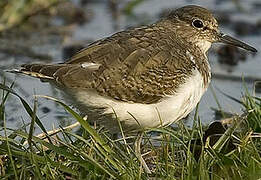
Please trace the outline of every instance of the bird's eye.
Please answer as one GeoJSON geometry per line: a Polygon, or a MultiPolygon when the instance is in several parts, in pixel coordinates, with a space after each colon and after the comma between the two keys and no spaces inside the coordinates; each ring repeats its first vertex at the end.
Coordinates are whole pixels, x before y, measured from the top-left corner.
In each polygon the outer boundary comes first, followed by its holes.
{"type": "Polygon", "coordinates": [[[202,28],[204,26],[202,21],[198,19],[194,20],[193,19],[192,25],[197,28],[202,28]]]}

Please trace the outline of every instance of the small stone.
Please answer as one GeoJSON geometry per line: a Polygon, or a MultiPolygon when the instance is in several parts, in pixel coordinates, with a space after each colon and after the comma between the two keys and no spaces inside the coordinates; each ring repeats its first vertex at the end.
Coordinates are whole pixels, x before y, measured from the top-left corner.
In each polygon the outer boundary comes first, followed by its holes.
{"type": "Polygon", "coordinates": [[[42,107],[41,109],[44,114],[46,114],[50,112],[51,110],[47,107],[42,107]]]}
{"type": "Polygon", "coordinates": [[[261,81],[257,81],[256,83],[255,81],[255,92],[257,93],[261,93],[261,81]]]}
{"type": "Polygon", "coordinates": [[[220,64],[224,64],[228,65],[233,66],[237,65],[239,61],[245,61],[246,59],[246,52],[239,50],[239,48],[233,46],[227,45],[223,45],[218,49],[217,54],[218,52],[218,61],[220,64]]]}

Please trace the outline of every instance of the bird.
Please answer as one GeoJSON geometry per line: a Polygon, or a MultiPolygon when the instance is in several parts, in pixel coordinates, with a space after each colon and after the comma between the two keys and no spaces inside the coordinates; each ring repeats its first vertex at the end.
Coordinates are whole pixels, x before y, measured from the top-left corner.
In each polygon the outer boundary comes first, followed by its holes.
{"type": "Polygon", "coordinates": [[[11,72],[26,74],[51,83],[58,87],[65,94],[66,100],[70,102],[84,115],[86,115],[89,122],[95,122],[108,129],[112,132],[119,132],[119,122],[124,132],[140,132],[147,129],[167,126],[184,118],[196,107],[205,91],[206,91],[211,80],[211,70],[207,55],[208,51],[213,43],[223,43],[239,47],[252,52],[258,52],[255,48],[230,36],[223,33],[219,30],[218,23],[213,14],[207,9],[197,5],[188,5],[172,11],[165,17],[152,24],[144,26],[132,28],[116,33],[109,37],[96,41],[77,53],[71,58],[64,63],[56,64],[23,64],[20,69],[16,69],[11,72]]]}

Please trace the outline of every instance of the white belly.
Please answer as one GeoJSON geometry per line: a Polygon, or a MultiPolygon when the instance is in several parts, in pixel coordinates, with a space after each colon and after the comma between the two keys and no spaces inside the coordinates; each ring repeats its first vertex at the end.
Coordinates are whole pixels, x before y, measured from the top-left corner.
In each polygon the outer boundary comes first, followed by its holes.
{"type": "MultiPolygon", "coordinates": [[[[157,103],[153,104],[130,103],[122,102],[117,101],[109,98],[105,98],[92,91],[78,91],[74,96],[83,106],[82,108],[77,107],[81,110],[79,111],[84,111],[84,106],[85,104],[99,107],[108,107],[105,113],[115,113],[119,121],[123,123],[125,127],[134,127],[139,129],[139,126],[143,128],[150,128],[169,125],[174,122],[179,120],[187,116],[195,107],[199,101],[206,89],[204,88],[203,79],[200,74],[198,70],[195,70],[194,74],[191,78],[187,79],[186,83],[182,85],[174,95],[167,96],[157,103]],[[138,120],[139,125],[137,123],[138,120]]],[[[113,122],[105,122],[103,124],[109,126],[113,122]]]]}

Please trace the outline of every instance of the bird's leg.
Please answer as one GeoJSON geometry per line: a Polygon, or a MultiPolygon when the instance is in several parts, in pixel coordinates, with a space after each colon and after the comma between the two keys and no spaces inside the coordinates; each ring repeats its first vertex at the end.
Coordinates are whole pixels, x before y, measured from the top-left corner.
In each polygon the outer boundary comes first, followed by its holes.
{"type": "Polygon", "coordinates": [[[135,151],[136,155],[138,158],[138,159],[143,167],[146,173],[151,174],[151,172],[145,161],[142,157],[141,150],[140,145],[141,147],[142,140],[144,133],[145,132],[139,132],[137,135],[137,137],[134,143],[135,151]]]}

